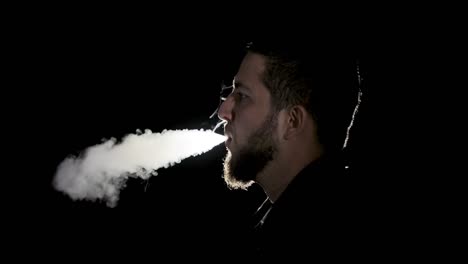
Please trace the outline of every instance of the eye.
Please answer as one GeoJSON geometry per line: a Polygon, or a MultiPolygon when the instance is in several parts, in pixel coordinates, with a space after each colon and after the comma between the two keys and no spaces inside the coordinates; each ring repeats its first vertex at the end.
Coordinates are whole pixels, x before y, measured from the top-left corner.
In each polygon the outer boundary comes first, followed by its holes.
{"type": "Polygon", "coordinates": [[[247,97],[247,95],[241,92],[236,92],[237,96],[242,99],[243,99],[247,97]]]}
{"type": "Polygon", "coordinates": [[[242,101],[244,99],[248,97],[246,94],[240,91],[237,90],[233,92],[234,95],[236,100],[238,101],[242,101]]]}

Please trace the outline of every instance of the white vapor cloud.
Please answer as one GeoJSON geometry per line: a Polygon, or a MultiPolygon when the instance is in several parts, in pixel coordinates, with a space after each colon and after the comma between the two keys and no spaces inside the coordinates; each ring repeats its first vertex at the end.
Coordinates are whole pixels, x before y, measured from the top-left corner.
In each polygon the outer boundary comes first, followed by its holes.
{"type": "Polygon", "coordinates": [[[71,156],[65,159],[58,167],[53,182],[54,188],[69,195],[72,199],[105,200],[108,207],[115,207],[118,201],[119,193],[128,177],[138,177],[146,179],[157,174],[156,170],[163,167],[167,168],[189,157],[198,155],[208,151],[225,140],[225,136],[216,133],[210,130],[165,130],[160,133],[152,133],[149,129],[142,133],[126,135],[119,144],[115,139],[111,139],[101,144],[89,147],[77,157],[71,156]]]}

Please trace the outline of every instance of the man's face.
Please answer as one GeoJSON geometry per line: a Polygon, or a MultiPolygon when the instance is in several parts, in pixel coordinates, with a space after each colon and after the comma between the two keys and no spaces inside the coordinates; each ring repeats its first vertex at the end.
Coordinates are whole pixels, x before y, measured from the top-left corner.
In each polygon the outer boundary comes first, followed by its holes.
{"type": "Polygon", "coordinates": [[[224,177],[228,185],[233,188],[247,188],[273,157],[276,150],[276,116],[272,110],[270,93],[263,83],[262,78],[265,67],[265,60],[263,56],[253,53],[248,53],[244,58],[234,79],[234,90],[226,99],[221,106],[219,112],[219,117],[227,122],[225,129],[225,134],[228,138],[226,145],[228,152],[224,164],[224,177]]]}

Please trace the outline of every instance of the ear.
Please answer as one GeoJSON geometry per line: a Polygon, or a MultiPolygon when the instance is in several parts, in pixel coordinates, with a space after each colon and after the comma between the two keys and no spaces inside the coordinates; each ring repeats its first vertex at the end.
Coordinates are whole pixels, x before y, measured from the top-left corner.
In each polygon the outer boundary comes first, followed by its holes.
{"type": "Polygon", "coordinates": [[[288,109],[286,113],[286,118],[284,135],[284,139],[287,140],[295,137],[301,133],[305,128],[305,123],[307,118],[308,112],[303,106],[297,105],[288,109]]]}

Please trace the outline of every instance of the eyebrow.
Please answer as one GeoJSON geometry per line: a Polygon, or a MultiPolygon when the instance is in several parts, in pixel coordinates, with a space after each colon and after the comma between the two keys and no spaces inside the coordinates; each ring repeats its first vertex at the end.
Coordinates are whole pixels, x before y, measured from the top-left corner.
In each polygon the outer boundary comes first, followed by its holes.
{"type": "Polygon", "coordinates": [[[239,89],[240,87],[244,87],[243,88],[250,91],[251,89],[246,85],[242,82],[237,80],[235,80],[234,83],[234,88],[239,89]]]}

